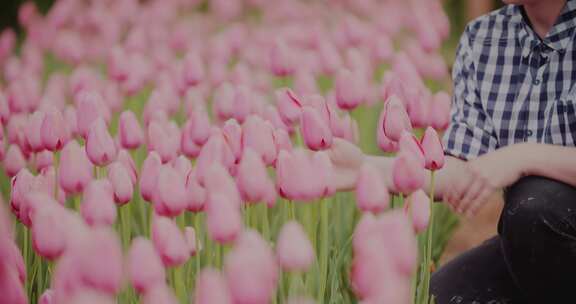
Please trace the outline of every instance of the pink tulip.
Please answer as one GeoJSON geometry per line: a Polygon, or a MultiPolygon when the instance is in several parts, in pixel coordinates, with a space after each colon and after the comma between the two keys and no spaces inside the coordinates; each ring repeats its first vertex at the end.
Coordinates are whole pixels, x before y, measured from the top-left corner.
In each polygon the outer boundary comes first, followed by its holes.
{"type": "MultiPolygon", "coordinates": [[[[238,187],[242,196],[245,201],[255,203],[264,201],[268,196],[270,192],[275,193],[274,185],[268,176],[266,167],[261,158],[254,150],[248,147],[245,150],[238,168],[237,177],[237,181],[238,187]]],[[[270,204],[274,202],[266,202],[270,204]]]]}
{"type": "Polygon", "coordinates": [[[187,210],[193,212],[199,212],[203,210],[205,203],[207,199],[207,194],[205,189],[199,184],[197,179],[195,170],[192,170],[188,175],[186,179],[186,186],[188,201],[187,210]]]}
{"type": "Polygon", "coordinates": [[[228,284],[234,303],[243,304],[262,304],[269,303],[276,292],[278,277],[279,273],[275,258],[272,250],[257,232],[249,230],[243,233],[233,250],[226,256],[224,268],[228,284]]]}
{"type": "Polygon", "coordinates": [[[142,299],[142,304],[154,304],[158,303],[165,304],[179,304],[178,300],[171,289],[164,284],[160,284],[162,285],[157,285],[152,288],[145,293],[142,299]]]}
{"type": "Polygon", "coordinates": [[[126,166],[118,161],[116,161],[108,166],[108,179],[113,188],[114,196],[114,200],[117,204],[122,205],[127,203],[131,200],[133,196],[134,188],[133,182],[128,169],[126,166]]]}
{"type": "Polygon", "coordinates": [[[127,267],[128,276],[131,284],[140,294],[145,293],[154,287],[165,283],[165,270],[160,257],[156,252],[151,241],[142,237],[138,237],[133,240],[129,250],[128,255],[126,260],[128,264],[127,267]]]}
{"type": "Polygon", "coordinates": [[[315,151],[327,149],[331,146],[333,138],[330,127],[326,120],[324,120],[319,112],[314,108],[308,106],[302,107],[302,124],[301,129],[304,141],[308,148],[315,151]]]}
{"type": "Polygon", "coordinates": [[[234,96],[234,109],[233,113],[232,118],[235,118],[238,122],[243,123],[247,116],[251,114],[253,105],[253,99],[255,99],[255,95],[250,88],[244,85],[237,85],[234,96]]]}
{"type": "Polygon", "coordinates": [[[269,56],[270,60],[270,67],[271,71],[275,76],[279,77],[283,77],[291,75],[294,73],[296,65],[292,49],[291,51],[285,42],[281,40],[277,40],[274,44],[270,50],[269,56]]]}
{"type": "Polygon", "coordinates": [[[16,145],[12,144],[9,147],[4,158],[4,168],[7,174],[11,177],[17,174],[21,169],[26,167],[26,160],[20,148],[16,145]]]}
{"type": "Polygon", "coordinates": [[[238,236],[242,228],[242,218],[238,204],[231,200],[229,196],[221,193],[213,193],[209,194],[205,209],[207,217],[206,217],[208,234],[214,241],[221,243],[228,243],[234,241],[238,236]]]}
{"type": "Polygon", "coordinates": [[[185,182],[185,176],[183,176],[175,169],[168,165],[163,165],[160,169],[157,182],[157,192],[158,196],[156,201],[154,203],[154,207],[157,214],[174,217],[180,214],[187,206],[188,201],[187,198],[187,192],[185,182]]]}
{"type": "Polygon", "coordinates": [[[40,111],[36,111],[28,117],[28,121],[27,126],[25,130],[26,140],[29,147],[32,152],[38,152],[44,149],[44,147],[41,134],[44,117],[44,113],[40,111]]]}
{"type": "Polygon", "coordinates": [[[336,100],[338,107],[344,110],[352,110],[365,101],[367,89],[366,86],[367,80],[363,77],[361,73],[349,71],[350,70],[341,70],[338,74],[335,81],[336,100]]]}
{"type": "Polygon", "coordinates": [[[430,120],[431,126],[438,130],[445,130],[448,126],[450,122],[450,109],[452,101],[450,95],[442,91],[435,94],[433,98],[433,104],[431,107],[431,116],[430,120]]]}
{"type": "Polygon", "coordinates": [[[191,124],[191,129],[190,136],[194,143],[200,146],[204,145],[210,136],[210,132],[211,126],[209,117],[204,108],[199,107],[190,113],[189,120],[191,124]]]}
{"type": "Polygon", "coordinates": [[[150,151],[156,151],[161,158],[163,163],[169,162],[177,156],[180,145],[180,140],[181,136],[178,127],[172,122],[163,124],[153,120],[148,127],[148,147],[150,151]]]}
{"type": "Polygon", "coordinates": [[[247,118],[242,127],[243,129],[242,144],[245,150],[248,147],[252,148],[262,159],[266,165],[271,165],[276,160],[277,154],[276,146],[274,143],[274,133],[272,125],[256,115],[252,115],[247,118]]]}
{"type": "Polygon", "coordinates": [[[60,162],[59,161],[58,175],[60,186],[68,193],[73,194],[83,192],[84,189],[93,178],[93,166],[82,147],[77,142],[73,140],[66,145],[62,151],[60,162]]]}
{"type": "Polygon", "coordinates": [[[46,200],[42,206],[33,214],[32,223],[32,237],[34,249],[38,254],[47,259],[51,260],[58,259],[66,248],[66,235],[68,227],[65,224],[65,214],[66,210],[49,197],[45,197],[46,200]]]}
{"type": "Polygon", "coordinates": [[[197,278],[196,287],[194,294],[194,303],[199,304],[232,304],[233,302],[225,279],[217,270],[210,268],[203,268],[197,278]]]}
{"type": "Polygon", "coordinates": [[[189,120],[184,125],[181,133],[180,144],[180,149],[185,156],[192,158],[196,158],[199,154],[202,146],[197,145],[193,140],[192,135],[194,131],[193,123],[189,120]]]}
{"type": "Polygon", "coordinates": [[[70,137],[74,137],[78,136],[79,133],[77,123],[77,113],[75,107],[74,107],[70,105],[66,107],[63,114],[64,122],[67,128],[70,135],[70,137]]]}
{"type": "Polygon", "coordinates": [[[289,135],[287,131],[278,128],[274,130],[273,134],[274,138],[274,142],[277,150],[279,152],[282,150],[291,151],[292,149],[292,143],[289,135]]]}
{"type": "Polygon", "coordinates": [[[2,295],[2,303],[9,304],[23,304],[28,303],[28,299],[23,284],[18,280],[18,276],[15,270],[10,267],[8,263],[3,263],[0,266],[0,292],[2,295]]]}
{"type": "Polygon", "coordinates": [[[422,136],[421,145],[423,150],[425,161],[425,168],[432,171],[438,170],[442,168],[445,163],[445,159],[444,150],[440,139],[438,134],[432,127],[428,127],[425,132],[423,138],[422,136]]]}
{"type": "Polygon", "coordinates": [[[140,184],[139,182],[142,197],[147,201],[151,202],[156,194],[158,177],[160,170],[162,164],[160,158],[156,152],[153,151],[149,153],[142,166],[140,180],[140,184]]]}
{"type": "Polygon", "coordinates": [[[278,112],[285,123],[289,126],[299,121],[301,114],[301,109],[303,104],[295,94],[289,89],[282,89],[275,92],[276,96],[276,104],[278,108],[278,112]]]}
{"type": "Polygon", "coordinates": [[[63,117],[61,112],[57,109],[53,108],[49,108],[45,113],[44,118],[41,125],[40,131],[42,143],[43,147],[51,151],[61,150],[66,144],[70,138],[70,132],[63,117]]]}
{"type": "Polygon", "coordinates": [[[188,248],[190,256],[195,256],[199,249],[197,245],[196,233],[193,227],[185,227],[184,232],[184,234],[188,248]]]}
{"type": "Polygon", "coordinates": [[[80,213],[87,223],[92,226],[110,226],[116,221],[117,213],[116,206],[114,202],[114,195],[113,188],[109,181],[105,179],[101,180],[94,180],[90,182],[84,191],[80,208],[80,213]]]}
{"type": "Polygon", "coordinates": [[[223,83],[215,90],[213,100],[213,110],[216,115],[221,121],[225,121],[233,117],[234,113],[235,101],[235,88],[231,84],[227,83],[223,83]]]}
{"type": "Polygon", "coordinates": [[[16,36],[14,32],[11,28],[5,28],[0,34],[0,62],[4,62],[5,59],[11,54],[16,42],[16,36]]]}
{"type": "Polygon", "coordinates": [[[411,132],[404,131],[402,134],[398,144],[399,146],[399,153],[410,154],[423,168],[425,164],[424,150],[421,145],[419,140],[411,132]]]}
{"type": "Polygon", "coordinates": [[[411,217],[414,229],[416,233],[420,233],[426,230],[429,224],[431,211],[430,200],[426,194],[423,190],[419,190],[412,193],[408,198],[407,203],[404,208],[406,213],[411,217]]]}
{"type": "Polygon", "coordinates": [[[204,79],[205,75],[205,69],[202,60],[201,56],[196,52],[188,52],[184,58],[182,71],[183,73],[183,80],[186,86],[194,86],[204,79]]]}
{"type": "Polygon", "coordinates": [[[26,196],[32,188],[34,183],[34,177],[27,168],[18,171],[11,180],[10,206],[14,214],[21,220],[20,211],[25,203],[26,196]]]}
{"type": "Polygon", "coordinates": [[[297,221],[290,221],[283,226],[279,234],[276,249],[276,254],[280,265],[287,271],[307,271],[315,260],[315,255],[313,247],[302,226],[297,221]]]}
{"type": "Polygon", "coordinates": [[[135,115],[132,111],[127,110],[121,113],[119,120],[119,133],[120,143],[123,148],[128,149],[136,149],[143,143],[144,139],[144,135],[142,130],[135,115]]]}
{"type": "Polygon", "coordinates": [[[296,149],[291,152],[284,151],[280,151],[277,163],[277,186],[279,194],[283,197],[292,200],[297,200],[308,201],[320,198],[333,192],[334,190],[331,181],[331,177],[332,167],[327,155],[323,152],[316,152],[313,156],[309,155],[303,150],[296,149]]]}
{"type": "Polygon", "coordinates": [[[295,73],[294,80],[294,87],[296,92],[301,95],[316,94],[319,92],[317,86],[316,79],[310,71],[306,70],[300,70],[295,73]]]}
{"type": "Polygon", "coordinates": [[[77,107],[77,124],[78,132],[82,137],[87,138],[93,124],[99,117],[104,119],[107,122],[110,118],[110,114],[100,94],[93,92],[81,92],[78,98],[77,107]]]}
{"type": "Polygon", "coordinates": [[[55,301],[54,291],[52,289],[48,289],[43,292],[38,301],[39,304],[53,304],[57,303],[55,301]]]}
{"type": "Polygon", "coordinates": [[[189,173],[192,171],[193,167],[191,162],[188,158],[183,155],[179,155],[175,160],[174,159],[171,165],[180,175],[186,179],[189,173]]]}
{"type": "Polygon", "coordinates": [[[378,126],[383,129],[384,135],[391,140],[395,142],[399,141],[403,131],[411,131],[412,127],[410,121],[410,120],[402,103],[397,97],[391,96],[386,102],[383,117],[382,125],[378,126]]]}
{"type": "Polygon", "coordinates": [[[365,165],[361,167],[356,186],[356,199],[359,209],[365,212],[379,213],[385,210],[389,205],[390,199],[388,191],[385,186],[383,178],[377,168],[369,165],[365,165]]]}
{"type": "Polygon", "coordinates": [[[91,162],[97,166],[104,166],[115,160],[117,156],[117,150],[116,145],[108,130],[108,129],[104,120],[98,117],[91,126],[91,127],[86,140],[86,153],[91,162]]]}
{"type": "Polygon", "coordinates": [[[227,144],[231,150],[234,155],[235,163],[238,163],[242,155],[242,138],[243,140],[242,132],[242,128],[235,119],[228,119],[222,127],[222,133],[227,144]]]}
{"type": "Polygon", "coordinates": [[[402,153],[394,159],[392,170],[393,181],[395,190],[406,195],[407,195],[423,187],[425,171],[417,159],[411,154],[406,153],[402,153]]]}
{"type": "Polygon", "coordinates": [[[235,157],[230,147],[226,142],[221,130],[216,130],[215,132],[208,141],[202,148],[196,162],[196,173],[197,179],[200,185],[204,185],[205,177],[212,165],[216,163],[220,164],[230,170],[234,164],[235,157]]]}
{"type": "Polygon", "coordinates": [[[168,218],[160,216],[156,216],[153,218],[152,229],[152,239],[155,248],[162,260],[162,261],[166,267],[175,267],[184,263],[189,257],[189,250],[184,236],[174,221],[168,218]]]}
{"type": "Polygon", "coordinates": [[[121,164],[125,166],[129,173],[133,185],[137,184],[138,178],[138,174],[134,160],[132,158],[129,153],[125,150],[121,149],[118,154],[116,162],[117,161],[121,163],[121,164]]]}

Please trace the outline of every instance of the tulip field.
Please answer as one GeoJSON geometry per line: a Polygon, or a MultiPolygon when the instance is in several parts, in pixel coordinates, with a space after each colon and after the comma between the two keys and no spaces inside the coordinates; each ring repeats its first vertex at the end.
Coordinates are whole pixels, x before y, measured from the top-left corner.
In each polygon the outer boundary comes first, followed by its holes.
{"type": "Polygon", "coordinates": [[[446,207],[433,201],[434,172],[442,168],[445,159],[440,138],[450,121],[451,90],[449,68],[441,52],[451,30],[440,0],[148,0],[57,0],[45,15],[29,1],[19,8],[18,19],[22,32],[6,29],[0,32],[0,190],[0,304],[177,303],[213,304],[322,303],[407,304],[435,303],[429,292],[430,277],[458,220],[446,207]],[[391,170],[382,170],[365,160],[378,155],[393,158],[391,170]]]}

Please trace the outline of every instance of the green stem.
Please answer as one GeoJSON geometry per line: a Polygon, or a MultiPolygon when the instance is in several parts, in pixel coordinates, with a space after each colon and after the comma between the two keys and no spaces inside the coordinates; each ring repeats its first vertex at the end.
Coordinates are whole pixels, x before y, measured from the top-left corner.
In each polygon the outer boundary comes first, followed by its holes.
{"type": "Polygon", "coordinates": [[[59,180],[58,173],[60,158],[60,153],[57,151],[55,151],[54,154],[54,170],[55,174],[54,179],[54,197],[56,201],[58,201],[59,191],[59,180]]]}
{"type": "Polygon", "coordinates": [[[433,244],[434,224],[434,202],[435,180],[435,176],[434,171],[431,171],[431,179],[430,202],[430,213],[429,226],[427,230],[427,239],[426,248],[427,246],[425,265],[426,267],[425,272],[424,291],[423,289],[425,300],[426,298],[425,304],[429,303],[430,298],[429,293],[430,281],[431,275],[430,270],[432,263],[432,248],[433,244]]]}
{"type": "Polygon", "coordinates": [[[323,199],[320,202],[320,211],[321,231],[322,239],[321,237],[320,256],[320,268],[321,272],[320,285],[319,293],[320,291],[319,303],[324,303],[324,300],[328,276],[328,272],[329,238],[329,226],[328,219],[329,215],[328,210],[328,202],[323,199]]]}

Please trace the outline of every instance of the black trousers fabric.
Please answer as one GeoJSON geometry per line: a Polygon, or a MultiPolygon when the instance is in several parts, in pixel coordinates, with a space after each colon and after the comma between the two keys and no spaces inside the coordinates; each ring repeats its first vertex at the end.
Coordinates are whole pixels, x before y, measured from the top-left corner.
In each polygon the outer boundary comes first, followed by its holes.
{"type": "Polygon", "coordinates": [[[576,188],[560,182],[542,177],[531,176],[523,178],[506,190],[504,195],[505,203],[498,225],[498,235],[449,262],[433,274],[431,284],[431,293],[436,297],[436,304],[552,304],[576,303],[576,188]]]}

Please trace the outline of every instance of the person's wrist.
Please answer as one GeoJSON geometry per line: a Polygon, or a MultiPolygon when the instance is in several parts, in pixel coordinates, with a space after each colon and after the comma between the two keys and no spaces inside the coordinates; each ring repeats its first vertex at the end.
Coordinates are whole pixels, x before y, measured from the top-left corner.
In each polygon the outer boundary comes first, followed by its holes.
{"type": "Polygon", "coordinates": [[[512,162],[513,166],[517,172],[520,177],[531,175],[537,170],[538,148],[537,144],[531,143],[522,143],[510,146],[508,159],[512,162]]]}

